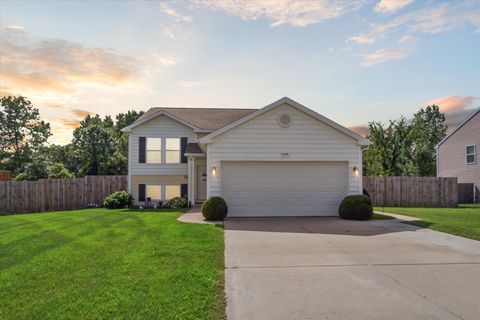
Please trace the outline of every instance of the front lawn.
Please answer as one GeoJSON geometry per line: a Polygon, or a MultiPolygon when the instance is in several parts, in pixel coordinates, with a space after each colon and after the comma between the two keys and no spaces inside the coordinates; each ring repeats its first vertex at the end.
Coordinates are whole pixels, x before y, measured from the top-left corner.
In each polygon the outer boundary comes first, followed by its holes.
{"type": "Polygon", "coordinates": [[[184,224],[175,220],[180,212],[154,212],[143,210],[123,210],[90,209],[84,210],[31,214],[0,216],[0,319],[211,319],[225,318],[225,302],[223,283],[224,258],[223,253],[223,229],[213,225],[184,224]]]}
{"type": "Polygon", "coordinates": [[[400,214],[419,218],[420,221],[407,222],[410,224],[428,228],[477,240],[480,240],[480,205],[460,205],[456,208],[409,208],[387,207],[377,207],[373,209],[378,212],[386,212],[400,214]]]}

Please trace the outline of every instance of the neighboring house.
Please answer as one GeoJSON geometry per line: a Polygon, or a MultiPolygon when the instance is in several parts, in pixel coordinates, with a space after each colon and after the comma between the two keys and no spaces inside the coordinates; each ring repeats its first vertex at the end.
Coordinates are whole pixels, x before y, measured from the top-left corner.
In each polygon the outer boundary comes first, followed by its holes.
{"type": "Polygon", "coordinates": [[[474,201],[480,203],[480,162],[478,158],[479,153],[478,149],[480,145],[480,107],[461,124],[441,141],[437,146],[437,177],[457,177],[459,183],[474,183],[474,201]]]}
{"type": "Polygon", "coordinates": [[[132,124],[122,130],[129,134],[129,190],[133,195],[137,204],[142,203],[149,197],[153,201],[169,199],[175,196],[186,196],[191,203],[198,203],[212,196],[222,196],[228,204],[230,217],[257,216],[310,216],[337,215],[339,203],[347,194],[362,194],[362,147],[367,146],[369,141],[355,133],[286,97],[260,109],[153,108],[132,124]]]}

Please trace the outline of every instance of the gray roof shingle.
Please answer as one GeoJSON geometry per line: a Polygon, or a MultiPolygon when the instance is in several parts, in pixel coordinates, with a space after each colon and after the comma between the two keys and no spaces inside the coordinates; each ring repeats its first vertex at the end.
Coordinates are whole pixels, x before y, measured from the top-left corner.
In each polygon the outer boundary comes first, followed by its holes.
{"type": "Polygon", "coordinates": [[[200,147],[197,143],[188,143],[185,152],[185,154],[202,154],[204,153],[200,147]]]}
{"type": "Polygon", "coordinates": [[[150,109],[135,122],[140,121],[153,115],[158,112],[163,111],[184,121],[206,132],[214,131],[242,118],[251,113],[257,111],[257,109],[238,109],[216,108],[184,108],[162,107],[155,107],[150,109]]]}

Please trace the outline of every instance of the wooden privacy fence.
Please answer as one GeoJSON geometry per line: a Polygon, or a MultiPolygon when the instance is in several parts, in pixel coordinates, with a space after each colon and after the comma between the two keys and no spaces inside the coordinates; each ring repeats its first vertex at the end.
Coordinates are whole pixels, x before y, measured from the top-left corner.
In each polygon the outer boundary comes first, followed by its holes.
{"type": "Polygon", "coordinates": [[[127,176],[85,176],[84,178],[64,179],[44,179],[37,181],[18,181],[0,182],[0,213],[19,213],[64,210],[79,209],[84,208],[92,203],[101,204],[106,196],[116,191],[127,189],[127,176]]]}
{"type": "Polygon", "coordinates": [[[458,195],[457,178],[416,177],[411,177],[407,176],[397,177],[368,176],[363,178],[363,186],[370,195],[374,205],[379,206],[404,207],[456,207],[458,203],[458,195]]]}

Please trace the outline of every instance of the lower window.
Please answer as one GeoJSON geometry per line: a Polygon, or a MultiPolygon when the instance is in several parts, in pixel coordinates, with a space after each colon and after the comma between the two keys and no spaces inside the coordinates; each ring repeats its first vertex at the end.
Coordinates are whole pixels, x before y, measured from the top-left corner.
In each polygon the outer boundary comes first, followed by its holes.
{"type": "Polygon", "coordinates": [[[181,193],[181,189],[179,185],[169,185],[165,186],[165,199],[168,200],[169,200],[176,197],[180,197],[181,193]]]}
{"type": "Polygon", "coordinates": [[[161,194],[161,186],[159,185],[147,185],[146,188],[146,198],[150,198],[152,201],[155,200],[160,200],[162,199],[161,194]]]}

